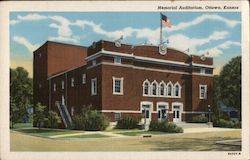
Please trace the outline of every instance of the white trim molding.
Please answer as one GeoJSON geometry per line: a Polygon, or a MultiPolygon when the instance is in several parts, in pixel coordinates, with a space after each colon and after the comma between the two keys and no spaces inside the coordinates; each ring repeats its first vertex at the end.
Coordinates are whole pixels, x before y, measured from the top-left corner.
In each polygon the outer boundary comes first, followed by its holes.
{"type": "Polygon", "coordinates": [[[123,77],[119,78],[115,77],[112,77],[113,91],[112,90],[114,96],[115,95],[123,95],[123,82],[124,78],[123,77]],[[115,85],[115,81],[118,81],[116,80],[120,81],[120,90],[119,88],[120,92],[116,92],[115,88],[116,86],[115,85]]]}

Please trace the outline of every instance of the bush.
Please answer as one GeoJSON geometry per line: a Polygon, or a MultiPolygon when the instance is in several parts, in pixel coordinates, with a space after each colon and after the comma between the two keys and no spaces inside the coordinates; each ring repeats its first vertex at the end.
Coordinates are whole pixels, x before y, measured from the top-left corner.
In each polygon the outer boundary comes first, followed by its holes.
{"type": "Polygon", "coordinates": [[[134,129],[139,127],[138,124],[140,122],[140,118],[138,117],[133,118],[131,117],[125,117],[125,118],[118,120],[117,124],[115,128],[120,129],[134,129]]]}
{"type": "Polygon", "coordinates": [[[74,116],[72,120],[73,122],[73,127],[74,129],[90,131],[95,131],[104,130],[108,127],[109,123],[109,121],[107,118],[107,117],[100,113],[95,110],[93,110],[92,111],[91,106],[86,106],[88,107],[84,107],[80,113],[74,116]]]}
{"type": "Polygon", "coordinates": [[[208,121],[207,117],[200,115],[192,117],[192,121],[190,122],[195,123],[207,123],[208,121]]]}
{"type": "Polygon", "coordinates": [[[233,128],[241,128],[241,122],[240,121],[236,121],[228,120],[220,119],[218,120],[214,120],[213,122],[213,126],[216,127],[233,128]]]}
{"type": "Polygon", "coordinates": [[[175,124],[171,122],[165,121],[151,121],[150,125],[149,126],[149,130],[152,131],[158,131],[172,133],[183,133],[183,129],[175,124]]]}
{"type": "Polygon", "coordinates": [[[61,123],[61,119],[56,112],[52,111],[49,111],[48,115],[48,119],[47,126],[50,128],[58,128],[58,124],[61,123]]]}

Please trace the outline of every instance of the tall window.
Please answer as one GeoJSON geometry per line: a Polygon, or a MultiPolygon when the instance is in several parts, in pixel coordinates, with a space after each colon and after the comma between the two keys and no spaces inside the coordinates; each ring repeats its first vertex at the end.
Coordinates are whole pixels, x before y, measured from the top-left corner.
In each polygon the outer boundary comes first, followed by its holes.
{"type": "Polygon", "coordinates": [[[72,76],[71,81],[71,87],[74,87],[75,86],[74,82],[74,78],[72,76]]]}
{"type": "Polygon", "coordinates": [[[199,85],[199,87],[200,93],[199,91],[200,95],[200,99],[207,99],[207,85],[199,85]]]}
{"type": "Polygon", "coordinates": [[[165,86],[166,85],[162,82],[160,85],[160,96],[164,96],[165,86]]]}
{"type": "Polygon", "coordinates": [[[85,84],[86,82],[86,74],[82,74],[82,84],[85,84]]]}
{"type": "Polygon", "coordinates": [[[121,78],[117,78],[113,77],[113,94],[118,94],[122,95],[123,93],[123,77],[121,78]]]}
{"type": "Polygon", "coordinates": [[[55,93],[56,89],[56,83],[54,83],[53,86],[53,90],[55,93]]]}
{"type": "Polygon", "coordinates": [[[154,82],[152,84],[152,95],[157,95],[157,84],[158,83],[154,82]]]}
{"type": "Polygon", "coordinates": [[[93,60],[92,62],[92,66],[95,66],[96,64],[96,60],[93,60]]]}
{"type": "Polygon", "coordinates": [[[149,89],[150,91],[149,87],[150,89],[150,84],[148,80],[145,80],[143,84],[143,94],[145,95],[149,95],[149,89]]]}
{"type": "Polygon", "coordinates": [[[114,63],[117,64],[121,64],[121,57],[114,57],[114,63]]]}
{"type": "Polygon", "coordinates": [[[176,97],[180,97],[181,95],[181,87],[179,83],[177,82],[174,87],[174,96],[176,97]]]}
{"type": "Polygon", "coordinates": [[[64,88],[64,81],[62,80],[61,85],[62,91],[64,88]]]}
{"type": "Polygon", "coordinates": [[[171,82],[169,82],[167,86],[167,96],[172,96],[172,94],[173,86],[171,82]]]}
{"type": "Polygon", "coordinates": [[[203,68],[200,69],[200,74],[205,74],[205,71],[207,71],[203,68]]]}
{"type": "Polygon", "coordinates": [[[97,78],[93,78],[95,79],[91,79],[91,95],[97,95],[97,78]]]}

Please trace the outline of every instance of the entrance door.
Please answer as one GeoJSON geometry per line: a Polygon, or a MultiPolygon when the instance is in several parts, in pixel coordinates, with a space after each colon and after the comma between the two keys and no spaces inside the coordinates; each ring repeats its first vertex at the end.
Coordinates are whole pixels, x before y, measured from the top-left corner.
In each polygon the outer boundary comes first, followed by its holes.
{"type": "Polygon", "coordinates": [[[173,122],[181,122],[182,116],[181,109],[180,111],[180,106],[175,105],[174,107],[173,105],[173,122]]]}
{"type": "Polygon", "coordinates": [[[150,105],[142,105],[142,109],[143,119],[144,124],[147,123],[145,124],[150,124],[151,118],[151,114],[150,105]]]}
{"type": "Polygon", "coordinates": [[[166,110],[167,112],[166,108],[168,108],[164,105],[159,105],[158,108],[158,120],[162,121],[160,120],[166,120],[167,118],[167,114],[166,110]]]}

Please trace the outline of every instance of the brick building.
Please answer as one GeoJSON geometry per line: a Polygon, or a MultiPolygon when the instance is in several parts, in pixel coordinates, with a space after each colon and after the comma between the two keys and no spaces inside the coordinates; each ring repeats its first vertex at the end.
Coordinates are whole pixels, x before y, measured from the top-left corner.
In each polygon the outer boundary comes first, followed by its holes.
{"type": "Polygon", "coordinates": [[[154,119],[168,119],[175,122],[185,121],[189,122],[194,115],[208,115],[209,107],[212,106],[213,70],[213,62],[212,58],[201,56],[189,55],[177,50],[171,48],[167,48],[167,54],[160,54],[158,46],[148,45],[142,45],[136,46],[101,40],[101,41],[94,43],[89,47],[78,46],[52,42],[47,42],[34,52],[34,104],[40,102],[47,107],[46,111],[51,110],[58,112],[61,116],[63,121],[63,127],[69,127],[72,117],[85,106],[91,104],[93,107],[109,117],[112,123],[125,116],[145,116],[147,123],[154,119]]]}

